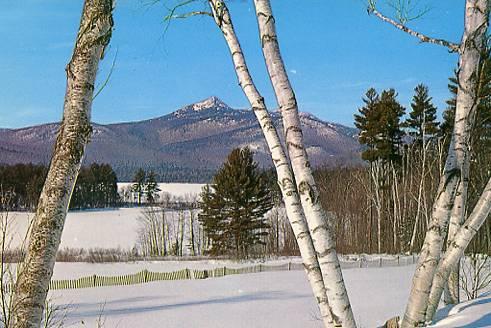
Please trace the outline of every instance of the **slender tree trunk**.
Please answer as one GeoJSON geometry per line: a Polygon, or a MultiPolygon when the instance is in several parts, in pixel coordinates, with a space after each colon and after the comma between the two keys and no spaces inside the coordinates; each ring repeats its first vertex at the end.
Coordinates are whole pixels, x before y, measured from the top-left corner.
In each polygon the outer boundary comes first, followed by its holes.
{"type": "Polygon", "coordinates": [[[163,256],[165,256],[167,255],[166,234],[166,222],[165,209],[166,208],[162,207],[162,215],[161,219],[162,221],[161,234],[162,252],[163,256]]]}
{"type": "Polygon", "coordinates": [[[334,327],[324,284],[316,254],[295,184],[292,171],[277,132],[265,104],[264,99],[256,88],[248,69],[240,44],[238,40],[227,8],[222,0],[209,0],[215,21],[222,32],[232,57],[235,70],[241,87],[249,102],[258,120],[268,145],[277,174],[278,181],[285,205],[286,212],[299,247],[308,279],[318,304],[325,327],[334,327]]]}
{"type": "Polygon", "coordinates": [[[287,147],[303,209],[307,220],[317,254],[334,320],[343,327],[357,327],[354,318],[342,274],[335,247],[335,240],[329,225],[329,218],[320,203],[318,192],[304,145],[296,98],[288,78],[281,55],[275,27],[275,22],[269,0],[254,0],[264,58],[282,115],[287,147]]]}
{"type": "Polygon", "coordinates": [[[472,213],[462,226],[457,231],[453,240],[449,246],[438,266],[434,279],[429,299],[426,317],[427,321],[431,321],[438,307],[445,284],[454,267],[459,261],[470,242],[491,212],[491,178],[485,188],[472,213]]]}
{"type": "Polygon", "coordinates": [[[19,328],[36,328],[40,326],[48,289],[71,195],[81,164],[86,144],[88,143],[92,130],[90,122],[90,117],[95,80],[99,61],[103,56],[105,48],[108,44],[111,36],[113,22],[112,18],[113,0],[86,0],[84,6],[78,34],[72,58],[67,67],[67,85],[64,106],[63,118],[57,138],[48,174],[41,194],[29,239],[28,252],[21,269],[15,289],[14,300],[14,315],[12,327],[19,328]]]}
{"type": "Polygon", "coordinates": [[[423,247],[413,279],[413,283],[408,303],[404,317],[402,327],[414,327],[425,323],[428,298],[436,268],[440,259],[443,243],[447,230],[450,212],[453,207],[457,188],[465,169],[469,159],[469,145],[471,128],[474,122],[475,113],[479,102],[478,87],[482,57],[485,49],[485,38],[488,26],[488,0],[466,0],[465,29],[460,49],[457,98],[454,129],[445,166],[443,178],[440,183],[433,209],[432,218],[427,231],[423,247]]]}
{"type": "Polygon", "coordinates": [[[190,209],[189,216],[190,214],[190,218],[189,222],[190,226],[189,225],[190,233],[190,245],[191,255],[194,256],[196,255],[195,243],[194,228],[194,216],[193,209],[190,209]]]}
{"type": "MultiPolygon", "coordinates": [[[[465,219],[465,209],[467,197],[467,187],[468,183],[460,181],[455,200],[450,219],[449,229],[447,241],[447,249],[449,248],[454,238],[456,233],[463,223],[465,219]]],[[[458,261],[455,267],[452,269],[445,287],[444,300],[445,304],[457,304],[460,300],[460,292],[459,275],[460,261],[458,261]]]]}

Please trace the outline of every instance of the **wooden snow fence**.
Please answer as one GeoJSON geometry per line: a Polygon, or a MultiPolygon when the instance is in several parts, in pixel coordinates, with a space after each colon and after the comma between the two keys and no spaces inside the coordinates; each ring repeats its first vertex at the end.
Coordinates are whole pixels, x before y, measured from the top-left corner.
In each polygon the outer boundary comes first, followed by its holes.
{"type": "Polygon", "coordinates": [[[252,266],[236,268],[220,267],[208,270],[184,269],[178,271],[168,272],[153,272],[146,270],[133,274],[117,276],[102,276],[94,275],[72,280],[52,280],[49,287],[51,290],[66,289],[73,289],[99,287],[112,286],[122,286],[146,283],[156,281],[176,280],[197,279],[217,278],[229,275],[277,271],[302,270],[304,265],[293,263],[286,263],[281,265],[267,265],[261,264],[252,266]]]}
{"type": "MultiPolygon", "coordinates": [[[[290,262],[279,265],[269,265],[261,264],[239,268],[219,267],[212,269],[203,270],[191,269],[186,268],[178,271],[168,272],[153,272],[146,270],[137,273],[117,276],[102,276],[94,275],[72,280],[52,280],[49,287],[51,290],[87,288],[111,286],[122,286],[146,283],[155,281],[201,279],[224,277],[230,275],[254,273],[277,271],[291,271],[304,270],[303,264],[296,262],[290,262]]],[[[404,266],[414,264],[417,259],[414,255],[411,256],[398,256],[391,259],[380,258],[376,259],[366,259],[360,256],[357,260],[345,261],[341,261],[342,269],[355,268],[385,267],[396,266],[404,266]]]]}

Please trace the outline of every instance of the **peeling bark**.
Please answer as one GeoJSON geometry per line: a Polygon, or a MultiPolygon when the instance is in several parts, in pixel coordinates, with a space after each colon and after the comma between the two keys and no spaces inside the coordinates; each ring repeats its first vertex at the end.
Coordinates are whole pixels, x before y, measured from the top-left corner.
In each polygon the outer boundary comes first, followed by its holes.
{"type": "Polygon", "coordinates": [[[12,328],[36,328],[40,327],[46,298],[50,281],[70,199],[80,167],[86,145],[89,141],[92,130],[90,122],[90,115],[95,81],[99,60],[103,57],[105,48],[108,44],[111,36],[113,23],[112,16],[113,0],[86,0],[84,6],[78,34],[72,57],[66,69],[67,79],[63,118],[56,141],[47,177],[41,194],[29,239],[28,251],[20,271],[15,289],[12,328]]]}
{"type": "MultiPolygon", "coordinates": [[[[402,324],[402,327],[416,327],[424,324],[426,319],[426,311],[428,304],[428,299],[436,269],[440,259],[444,239],[446,234],[451,213],[455,203],[455,198],[459,183],[467,184],[468,175],[470,140],[471,129],[474,123],[476,110],[479,103],[478,86],[481,64],[485,48],[486,33],[488,26],[488,0],[466,0],[465,27],[459,53],[458,87],[457,94],[455,125],[442,180],[439,187],[433,210],[431,223],[428,229],[414,276],[410,296],[402,324]]],[[[466,191],[463,187],[461,196],[467,198],[466,191]]]]}
{"type": "Polygon", "coordinates": [[[439,304],[444,286],[455,266],[459,261],[470,242],[491,212],[491,178],[487,184],[473,211],[462,227],[459,228],[455,235],[454,239],[448,247],[443,258],[438,265],[429,297],[426,319],[428,321],[432,320],[439,304]]]}
{"type": "Polygon", "coordinates": [[[251,106],[263,132],[276,170],[279,184],[285,205],[286,212],[296,238],[310,284],[319,307],[323,322],[325,327],[334,327],[331,311],[326,294],[324,283],[315,251],[296,187],[294,177],[285,152],[263,98],[256,87],[249,72],[247,64],[231,20],[227,7],[222,0],[209,0],[215,22],[222,32],[230,52],[239,83],[251,106]]]}
{"type": "Polygon", "coordinates": [[[329,223],[330,219],[319,202],[319,195],[304,145],[297,103],[293,89],[289,81],[281,55],[275,27],[275,22],[269,0],[254,0],[264,58],[282,116],[287,149],[289,154],[301,202],[308,224],[321,269],[329,303],[331,307],[334,321],[344,327],[357,327],[355,322],[335,248],[335,241],[329,223]]]}

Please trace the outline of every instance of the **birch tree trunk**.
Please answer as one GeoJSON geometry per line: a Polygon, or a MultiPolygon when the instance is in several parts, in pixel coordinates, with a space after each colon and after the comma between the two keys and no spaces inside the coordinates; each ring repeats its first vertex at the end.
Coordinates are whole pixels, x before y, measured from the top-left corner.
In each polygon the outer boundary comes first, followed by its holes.
{"type": "Polygon", "coordinates": [[[286,142],[301,202],[308,224],[323,276],[329,302],[333,315],[333,320],[343,327],[357,327],[355,322],[335,248],[335,241],[329,225],[329,218],[321,206],[318,192],[304,145],[296,98],[287,75],[281,55],[275,27],[275,22],[269,0],[254,0],[264,58],[282,116],[286,142]]]}
{"type": "Polygon", "coordinates": [[[334,327],[332,315],[325,288],[323,279],[312,240],[300,201],[293,174],[286,155],[263,98],[256,87],[249,72],[246,61],[236,34],[227,8],[223,0],[210,0],[209,3],[216,23],[222,32],[230,52],[239,83],[251,106],[257,118],[265,138],[273,160],[287,215],[299,247],[308,279],[319,307],[323,322],[325,327],[334,327]]]}
{"type": "MultiPolygon", "coordinates": [[[[469,160],[469,152],[470,134],[479,100],[478,93],[478,86],[482,57],[485,47],[486,32],[488,27],[488,0],[466,0],[465,29],[459,51],[460,55],[459,62],[457,100],[456,105],[455,124],[449,151],[445,166],[443,178],[439,186],[436,199],[433,207],[432,218],[426,234],[423,246],[414,276],[410,296],[402,324],[402,327],[414,327],[425,323],[428,299],[433,279],[441,254],[443,243],[447,230],[450,212],[454,205],[456,190],[461,179],[465,184],[465,173],[469,160]]],[[[464,189],[461,197],[467,197],[464,189]]]]}
{"type": "Polygon", "coordinates": [[[56,141],[47,177],[40,196],[36,213],[30,234],[27,254],[19,274],[14,294],[13,328],[36,328],[40,327],[44,307],[48,289],[71,195],[80,168],[86,145],[89,141],[91,130],[90,117],[95,80],[99,61],[103,56],[105,48],[108,44],[111,36],[113,23],[112,16],[113,0],[85,0],[79,30],[72,57],[66,69],[67,79],[63,118],[56,141]]]}
{"type": "MultiPolygon", "coordinates": [[[[454,204],[451,215],[450,220],[447,242],[447,249],[449,248],[454,238],[456,233],[463,223],[465,219],[465,210],[467,198],[466,196],[468,188],[468,181],[468,173],[467,176],[462,178],[466,180],[460,182],[457,191],[454,204]]],[[[445,287],[444,300],[445,304],[457,304],[460,300],[460,290],[459,277],[460,261],[458,261],[455,267],[452,269],[445,287]]]]}
{"type": "Polygon", "coordinates": [[[438,266],[434,279],[431,291],[429,297],[428,306],[426,316],[427,321],[431,321],[438,307],[445,284],[456,265],[459,261],[470,242],[491,212],[491,178],[487,184],[473,211],[462,227],[458,229],[453,240],[449,246],[438,266]]]}

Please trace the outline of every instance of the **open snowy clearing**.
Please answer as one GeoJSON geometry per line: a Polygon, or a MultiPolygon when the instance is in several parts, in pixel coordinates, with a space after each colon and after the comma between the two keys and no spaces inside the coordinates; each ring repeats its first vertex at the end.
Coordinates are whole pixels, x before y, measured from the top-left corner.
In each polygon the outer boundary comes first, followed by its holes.
{"type": "MultiPolygon", "coordinates": [[[[142,214],[142,208],[118,208],[120,209],[96,210],[72,211],[68,213],[62,236],[60,249],[67,248],[120,248],[128,250],[132,248],[136,245],[138,237],[138,219],[142,214]]],[[[11,247],[18,247],[24,239],[28,225],[29,220],[32,220],[34,214],[26,212],[14,212],[9,214],[12,219],[9,229],[9,237],[12,238],[11,247]]]]}
{"type": "MultiPolygon", "coordinates": [[[[317,307],[304,272],[300,271],[288,271],[238,275],[211,279],[154,282],[140,285],[51,291],[50,296],[56,304],[68,306],[67,326],[78,327],[94,327],[103,307],[103,315],[106,321],[106,327],[271,327],[321,327],[317,307]]],[[[402,312],[407,299],[410,281],[415,266],[404,267],[351,269],[344,271],[346,281],[356,318],[361,327],[375,327],[382,324],[385,320],[402,312]]],[[[54,279],[64,277],[72,264],[56,263],[54,279]]],[[[85,272],[100,272],[105,265],[75,264],[76,270],[85,265],[85,272]]],[[[122,265],[106,264],[105,273],[121,274],[122,265]]],[[[141,262],[139,269],[149,268],[141,262]]],[[[176,269],[174,265],[169,270],[176,269]]]]}
{"type": "MultiPolygon", "coordinates": [[[[194,199],[200,195],[202,188],[205,184],[191,183],[158,183],[158,188],[161,190],[158,194],[161,200],[166,194],[175,200],[180,198],[184,200],[188,199],[189,200],[194,199]]],[[[118,182],[118,192],[121,194],[125,192],[130,190],[133,184],[132,182],[118,182]]]]}
{"type": "MultiPolygon", "coordinates": [[[[284,271],[228,276],[221,278],[197,280],[164,281],[128,286],[106,287],[51,291],[50,296],[56,304],[68,307],[67,327],[95,327],[101,312],[106,321],[105,327],[308,327],[321,327],[316,305],[304,271],[284,271]]],[[[395,256],[385,255],[361,256],[375,266],[382,257],[381,268],[352,268],[343,271],[356,319],[360,327],[376,327],[382,325],[386,320],[403,312],[407,301],[414,265],[395,267],[384,267],[396,263],[395,256]]],[[[137,245],[139,218],[142,214],[142,208],[122,208],[116,209],[69,212],[62,238],[61,248],[120,248],[128,250],[137,245]]],[[[137,273],[145,269],[156,272],[176,271],[184,268],[197,269],[208,269],[225,266],[229,267],[250,266],[250,262],[239,263],[230,261],[209,260],[205,261],[171,261],[97,264],[81,263],[56,263],[53,279],[74,279],[91,275],[120,275],[137,273]]],[[[481,299],[449,309],[440,309],[440,317],[449,315],[434,327],[491,327],[491,295],[481,299]]],[[[28,218],[32,218],[32,213],[10,213],[13,220],[10,232],[14,239],[11,246],[19,245],[25,234],[28,218]]],[[[343,267],[357,267],[360,263],[357,256],[342,256],[343,267]]],[[[267,261],[270,266],[292,261],[299,263],[300,259],[285,258],[275,261],[267,261]]],[[[412,263],[410,258],[401,257],[401,263],[412,263]]]]}
{"type": "MultiPolygon", "coordinates": [[[[162,281],[130,286],[106,287],[51,291],[49,296],[55,304],[67,310],[66,327],[95,327],[101,316],[105,322],[105,327],[254,327],[322,327],[315,302],[305,275],[303,271],[285,271],[248,274],[201,280],[162,281]]],[[[360,327],[378,327],[391,317],[401,314],[405,307],[414,266],[399,267],[350,269],[343,271],[356,319],[360,327]]],[[[214,267],[224,263],[211,261],[187,262],[150,262],[103,264],[71,263],[56,263],[54,279],[70,278],[91,274],[123,274],[145,269],[160,271],[168,271],[191,267],[214,267]]],[[[442,320],[433,327],[491,327],[491,294],[487,294],[479,299],[458,305],[452,309],[446,308],[440,310],[438,316],[442,320]]]]}

